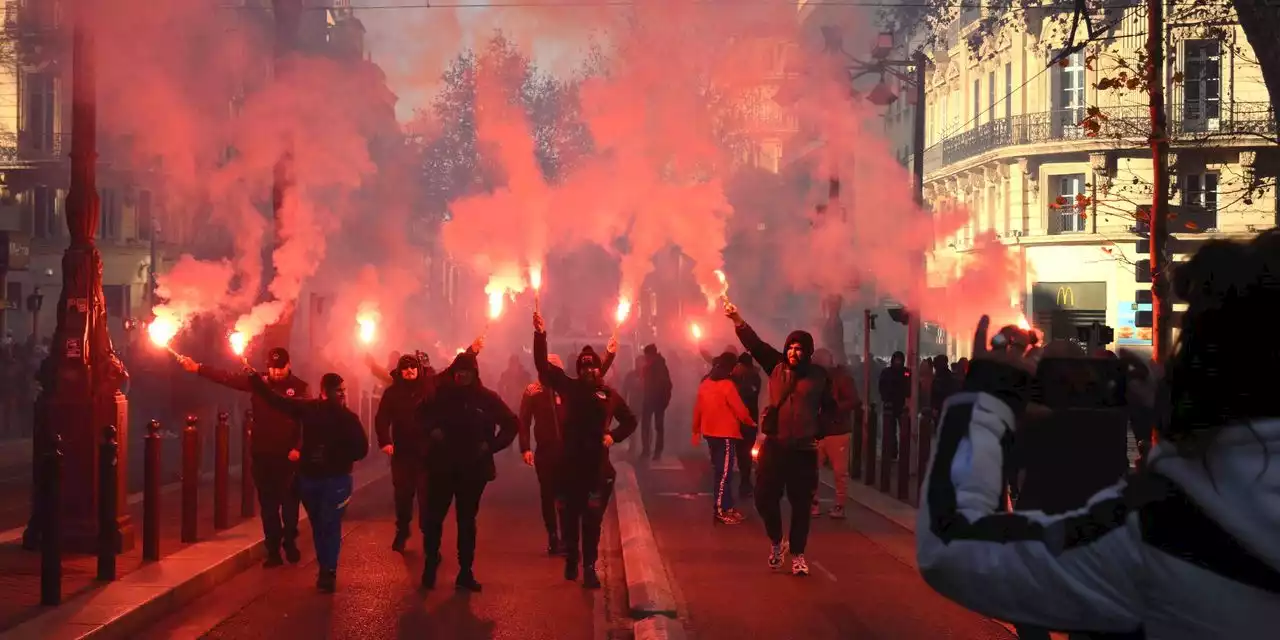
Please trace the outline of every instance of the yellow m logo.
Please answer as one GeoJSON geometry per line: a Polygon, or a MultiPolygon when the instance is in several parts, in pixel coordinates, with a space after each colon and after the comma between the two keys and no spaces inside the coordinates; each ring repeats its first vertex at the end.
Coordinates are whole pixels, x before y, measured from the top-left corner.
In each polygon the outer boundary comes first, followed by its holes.
{"type": "Polygon", "coordinates": [[[1074,293],[1071,287],[1059,287],[1056,294],[1056,304],[1060,307],[1075,307],[1075,302],[1074,293]]]}

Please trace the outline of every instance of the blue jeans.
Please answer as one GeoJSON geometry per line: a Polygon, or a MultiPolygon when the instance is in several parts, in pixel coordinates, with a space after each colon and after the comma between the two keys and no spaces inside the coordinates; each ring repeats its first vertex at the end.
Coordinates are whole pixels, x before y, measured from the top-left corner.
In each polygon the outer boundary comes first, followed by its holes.
{"type": "Polygon", "coordinates": [[[353,492],[353,480],[351,475],[329,477],[303,477],[299,478],[302,503],[309,517],[318,565],[321,570],[336,571],[342,539],[342,519],[353,492]]]}
{"type": "Polygon", "coordinates": [[[706,437],[710,452],[713,471],[713,481],[712,492],[716,513],[733,508],[734,504],[734,494],[732,490],[732,476],[736,461],[736,446],[737,440],[733,439],[716,437],[706,437]]]}

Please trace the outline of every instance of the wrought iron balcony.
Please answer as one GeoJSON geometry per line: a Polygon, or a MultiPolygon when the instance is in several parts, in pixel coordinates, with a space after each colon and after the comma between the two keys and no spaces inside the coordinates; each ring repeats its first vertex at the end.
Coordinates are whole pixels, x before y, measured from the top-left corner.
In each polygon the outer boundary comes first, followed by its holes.
{"type": "MultiPolygon", "coordinates": [[[[969,159],[1004,147],[1081,140],[1128,140],[1136,146],[1145,143],[1150,131],[1149,110],[1145,105],[1107,107],[1102,112],[1102,117],[1095,119],[1096,131],[1082,124],[1087,116],[1083,108],[1017,115],[984,123],[975,128],[950,137],[926,150],[925,158],[927,169],[932,170],[969,159]]],[[[1169,135],[1177,142],[1235,135],[1251,135],[1275,139],[1278,133],[1275,112],[1270,103],[1227,102],[1207,109],[1198,104],[1193,110],[1176,103],[1169,108],[1169,135]]]]}

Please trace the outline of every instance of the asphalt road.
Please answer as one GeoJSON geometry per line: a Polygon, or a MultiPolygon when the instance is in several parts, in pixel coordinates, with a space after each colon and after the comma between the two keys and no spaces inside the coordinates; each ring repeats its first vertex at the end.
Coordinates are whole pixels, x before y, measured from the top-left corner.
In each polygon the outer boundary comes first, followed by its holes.
{"type": "Polygon", "coordinates": [[[913,534],[867,510],[853,508],[847,521],[832,521],[824,516],[814,521],[807,552],[811,576],[791,577],[789,560],[783,573],[773,573],[767,566],[769,543],[752,504],[739,505],[749,521],[735,526],[713,525],[711,519],[709,462],[698,456],[639,471],[639,479],[658,544],[674,582],[686,627],[697,640],[734,640],[751,637],[804,640],[848,638],[926,638],[1007,639],[1014,637],[1006,628],[943,599],[928,587],[907,560],[913,534]]]}
{"type": "Polygon", "coordinates": [[[309,540],[303,545],[304,559],[302,565],[269,570],[255,567],[152,627],[142,638],[413,638],[559,640],[606,638],[625,622],[625,590],[617,557],[616,528],[605,531],[608,547],[602,559],[605,590],[589,591],[562,578],[562,560],[545,556],[545,538],[536,501],[535,474],[510,456],[501,455],[498,480],[488,486],[481,507],[476,573],[485,588],[481,594],[461,594],[451,585],[457,570],[452,512],[446,526],[439,586],[429,593],[418,588],[423,559],[420,536],[413,538],[404,556],[389,550],[394,531],[389,478],[358,491],[347,514],[336,595],[321,595],[314,589],[315,571],[309,540]]]}

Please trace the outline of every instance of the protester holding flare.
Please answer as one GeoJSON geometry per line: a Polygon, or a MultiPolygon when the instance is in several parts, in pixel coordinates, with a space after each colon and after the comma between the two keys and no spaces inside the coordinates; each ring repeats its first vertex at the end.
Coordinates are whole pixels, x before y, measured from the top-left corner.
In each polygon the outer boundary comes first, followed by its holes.
{"type": "MultiPolygon", "coordinates": [[[[631,435],[636,427],[636,418],[619,393],[603,382],[604,368],[599,357],[590,346],[585,346],[575,360],[576,378],[568,376],[563,369],[549,363],[547,337],[542,316],[535,312],[533,316],[534,334],[534,359],[540,381],[563,398],[565,415],[562,423],[563,463],[557,473],[558,494],[563,505],[561,528],[566,555],[565,580],[577,580],[580,560],[584,588],[600,588],[596,566],[602,521],[613,491],[615,471],[609,459],[609,448],[631,435]],[[616,419],[617,427],[608,428],[616,419]]],[[[610,341],[610,356],[616,349],[616,342],[610,341]]]]}
{"type": "MultiPolygon", "coordinates": [[[[275,408],[260,395],[252,393],[251,401],[254,423],[251,444],[252,467],[251,471],[258,498],[267,554],[264,566],[275,567],[283,564],[281,553],[292,563],[298,563],[301,557],[297,545],[300,494],[296,476],[298,467],[296,459],[301,433],[299,424],[292,416],[275,408]]],[[[289,352],[282,348],[272,348],[267,355],[267,371],[263,383],[274,393],[290,398],[304,399],[309,397],[307,383],[292,374],[289,352]]],[[[236,390],[252,392],[250,381],[239,372],[234,373],[204,365],[187,356],[179,356],[178,361],[184,370],[236,390]]]]}
{"type": "Polygon", "coordinates": [[[258,373],[246,364],[245,373],[256,398],[260,398],[274,409],[291,417],[301,426],[301,449],[292,456],[299,460],[299,485],[303,502],[309,517],[318,565],[317,589],[329,594],[336,590],[337,569],[342,539],[342,519],[353,492],[353,464],[367,456],[369,445],[365,430],[358,416],[347,407],[347,389],[344,381],[336,372],[322,375],[319,399],[304,399],[277,394],[258,373]]]}
{"type": "Polygon", "coordinates": [[[811,334],[800,330],[792,331],[784,341],[785,355],[762,341],[740,315],[735,304],[727,303],[724,314],[733,321],[738,336],[744,347],[769,374],[769,404],[761,413],[761,428],[764,438],[759,454],[755,502],[772,544],[768,562],[772,569],[780,568],[789,549],[792,554],[792,574],[799,576],[809,575],[805,554],[810,524],[809,506],[816,492],[818,481],[818,439],[822,436],[823,412],[833,410],[829,376],[823,368],[812,362],[814,343],[811,334]],[[784,541],[781,517],[781,501],[784,493],[792,506],[789,545],[784,541]]]}

